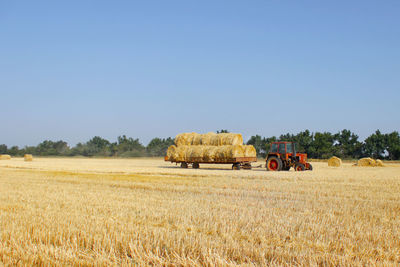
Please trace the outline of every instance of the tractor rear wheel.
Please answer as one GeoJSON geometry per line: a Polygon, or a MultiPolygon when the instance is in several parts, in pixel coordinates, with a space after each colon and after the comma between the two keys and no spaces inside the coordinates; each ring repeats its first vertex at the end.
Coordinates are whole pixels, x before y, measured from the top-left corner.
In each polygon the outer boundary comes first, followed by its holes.
{"type": "Polygon", "coordinates": [[[305,166],[301,163],[297,163],[295,166],[295,171],[304,171],[305,170],[305,166]]]}
{"type": "Polygon", "coordinates": [[[283,164],[281,159],[277,157],[273,156],[274,157],[269,157],[266,163],[266,167],[268,171],[280,171],[282,170],[282,166],[283,164]]]}

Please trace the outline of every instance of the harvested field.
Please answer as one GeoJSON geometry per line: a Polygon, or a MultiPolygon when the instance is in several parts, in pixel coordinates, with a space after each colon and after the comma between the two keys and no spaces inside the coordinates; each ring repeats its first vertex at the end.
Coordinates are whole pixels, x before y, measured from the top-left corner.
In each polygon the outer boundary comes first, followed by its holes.
{"type": "Polygon", "coordinates": [[[136,265],[360,265],[391,265],[396,266],[400,264],[400,165],[385,162],[386,168],[355,168],[349,163],[343,163],[341,168],[329,168],[326,162],[313,162],[314,172],[267,172],[263,169],[232,171],[230,165],[200,165],[201,169],[182,169],[160,159],[108,159],[36,158],[31,162],[25,162],[22,157],[0,162],[0,265],[136,265]]]}

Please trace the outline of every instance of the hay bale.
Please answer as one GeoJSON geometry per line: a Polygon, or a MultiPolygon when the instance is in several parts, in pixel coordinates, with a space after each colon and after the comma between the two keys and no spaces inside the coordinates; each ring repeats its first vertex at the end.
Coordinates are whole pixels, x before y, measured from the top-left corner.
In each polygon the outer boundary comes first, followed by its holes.
{"type": "Polygon", "coordinates": [[[204,148],[203,155],[203,160],[206,162],[214,162],[216,160],[217,156],[216,157],[218,150],[218,146],[207,146],[204,148]]]}
{"type": "Polygon", "coordinates": [[[219,134],[220,138],[220,145],[243,145],[243,138],[241,134],[229,133],[221,133],[223,134],[219,134]]]}
{"type": "Polygon", "coordinates": [[[2,154],[1,156],[0,154],[0,160],[10,160],[11,158],[11,156],[6,154],[2,154]]]}
{"type": "Polygon", "coordinates": [[[243,145],[243,138],[241,134],[229,133],[225,133],[217,134],[213,133],[201,134],[196,133],[186,133],[178,134],[175,139],[175,146],[190,145],[207,145],[205,146],[211,145],[215,146],[230,145],[243,145]]]}
{"type": "Polygon", "coordinates": [[[176,149],[175,157],[175,161],[186,161],[186,150],[190,147],[188,146],[177,146],[176,149]]]}
{"type": "Polygon", "coordinates": [[[226,145],[222,146],[218,146],[218,148],[216,154],[216,160],[218,161],[225,162],[233,160],[235,158],[240,157],[244,157],[244,149],[243,145],[233,145],[227,146],[229,145],[226,145]]]}
{"type": "Polygon", "coordinates": [[[30,154],[25,154],[24,157],[24,161],[29,161],[27,162],[33,161],[33,156],[30,154]]]}
{"type": "Polygon", "coordinates": [[[328,166],[335,167],[339,167],[343,164],[342,163],[341,159],[335,156],[331,157],[328,161],[328,166]]]}
{"type": "Polygon", "coordinates": [[[168,159],[174,161],[176,158],[176,153],[177,147],[174,145],[172,145],[168,147],[167,154],[168,159]]]}
{"type": "Polygon", "coordinates": [[[373,159],[369,157],[365,158],[362,158],[358,160],[357,165],[357,166],[368,167],[375,167],[376,165],[376,161],[373,159]]]}
{"type": "Polygon", "coordinates": [[[188,146],[186,149],[186,153],[185,153],[187,162],[188,161],[194,161],[196,162],[201,161],[203,160],[203,156],[204,150],[207,148],[204,146],[198,145],[196,146],[188,146]]]}
{"type": "Polygon", "coordinates": [[[256,149],[255,150],[254,146],[250,145],[245,145],[243,146],[244,148],[244,157],[255,157],[257,156],[256,149]]]}
{"type": "Polygon", "coordinates": [[[376,162],[376,166],[379,167],[385,167],[385,166],[381,160],[377,159],[376,162]]]}

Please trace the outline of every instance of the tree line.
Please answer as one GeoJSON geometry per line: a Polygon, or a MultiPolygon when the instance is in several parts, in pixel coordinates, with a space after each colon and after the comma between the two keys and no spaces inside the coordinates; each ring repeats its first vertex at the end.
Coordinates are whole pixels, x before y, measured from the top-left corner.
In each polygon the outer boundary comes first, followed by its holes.
{"type": "MultiPolygon", "coordinates": [[[[259,157],[265,157],[268,152],[270,142],[278,141],[292,141],[297,143],[297,152],[303,152],[307,153],[309,158],[324,159],[334,156],[345,158],[353,158],[370,157],[382,159],[400,160],[400,134],[396,131],[391,133],[383,134],[378,130],[361,142],[357,134],[345,129],[337,133],[333,134],[329,132],[317,132],[313,133],[308,130],[303,131],[295,135],[289,133],[278,136],[264,137],[258,135],[252,136],[246,143],[254,146],[259,157]]],[[[116,142],[111,142],[101,137],[96,136],[84,143],[79,143],[75,146],[71,147],[64,141],[54,141],[46,140],[35,146],[26,146],[22,149],[17,146],[8,147],[5,145],[0,145],[0,154],[9,154],[13,156],[22,156],[25,154],[32,154],[38,156],[54,156],[117,157],[155,157],[164,156],[168,147],[174,143],[174,139],[170,137],[166,138],[153,138],[146,147],[139,140],[124,135],[118,137],[116,142]]],[[[220,130],[219,133],[224,132],[229,132],[226,130],[220,130]]]]}

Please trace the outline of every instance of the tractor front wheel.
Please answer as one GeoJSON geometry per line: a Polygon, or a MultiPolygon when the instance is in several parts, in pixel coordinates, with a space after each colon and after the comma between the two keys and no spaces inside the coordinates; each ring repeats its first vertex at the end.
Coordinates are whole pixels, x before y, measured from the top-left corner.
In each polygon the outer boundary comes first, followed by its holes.
{"type": "Polygon", "coordinates": [[[295,171],[304,171],[305,169],[305,168],[304,164],[300,163],[297,163],[295,166],[295,171]]]}
{"type": "Polygon", "coordinates": [[[281,159],[277,157],[273,156],[275,157],[269,157],[266,163],[266,167],[268,171],[280,171],[282,170],[282,166],[283,164],[281,159]]]}

